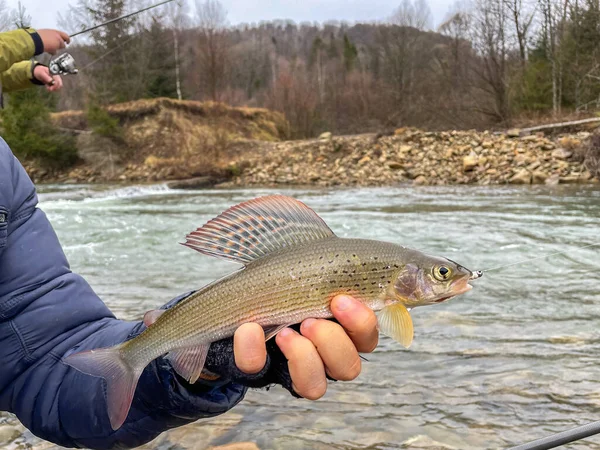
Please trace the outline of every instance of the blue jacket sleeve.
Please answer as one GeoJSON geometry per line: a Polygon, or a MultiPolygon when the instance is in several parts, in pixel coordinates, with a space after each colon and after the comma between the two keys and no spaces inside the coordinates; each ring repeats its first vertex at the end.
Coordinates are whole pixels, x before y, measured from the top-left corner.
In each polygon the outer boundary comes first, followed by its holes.
{"type": "Polygon", "coordinates": [[[193,386],[185,385],[174,373],[169,363],[163,357],[153,361],[146,369],[140,379],[127,421],[118,431],[112,431],[106,410],[104,381],[81,373],[63,363],[62,358],[70,352],[114,345],[140,333],[144,324],[117,320],[84,279],[71,271],[58,239],[45,215],[37,206],[37,198],[33,184],[4,141],[0,138],[0,365],[0,410],[14,412],[21,422],[37,436],[65,447],[82,447],[101,449],[135,447],[151,440],[165,430],[225,412],[242,400],[246,388],[239,384],[226,381],[197,383],[193,386]]]}

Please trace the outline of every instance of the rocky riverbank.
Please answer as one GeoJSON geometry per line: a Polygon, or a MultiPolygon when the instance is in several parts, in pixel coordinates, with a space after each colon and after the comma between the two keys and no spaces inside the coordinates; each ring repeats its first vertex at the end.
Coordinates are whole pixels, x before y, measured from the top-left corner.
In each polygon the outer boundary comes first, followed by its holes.
{"type": "Polygon", "coordinates": [[[282,115],[268,110],[230,107],[222,104],[156,99],[113,105],[107,109],[108,114],[119,122],[120,131],[116,137],[98,135],[87,121],[85,113],[74,111],[56,114],[53,120],[62,129],[77,132],[77,144],[81,162],[75,167],[50,169],[28,162],[25,166],[35,182],[88,183],[106,182],[119,183],[171,182],[174,188],[203,188],[213,186],[294,185],[341,186],[377,186],[403,184],[430,185],[463,184],[548,184],[597,182],[600,171],[600,139],[585,163],[586,148],[590,148],[591,129],[570,130],[569,134],[525,134],[514,130],[504,133],[485,131],[452,131],[432,132],[409,128],[398,129],[391,133],[336,136],[324,132],[318,139],[287,141],[287,123],[282,115]]]}
{"type": "Polygon", "coordinates": [[[581,149],[587,145],[591,133],[585,132],[548,137],[541,135],[519,136],[516,132],[505,134],[465,131],[429,132],[413,129],[400,129],[390,136],[367,135],[335,137],[327,133],[313,141],[271,143],[268,148],[244,161],[245,170],[227,184],[240,186],[257,185],[321,185],[377,186],[410,183],[420,185],[470,184],[490,185],[495,184],[536,184],[587,183],[599,182],[584,164],[581,149]]]}

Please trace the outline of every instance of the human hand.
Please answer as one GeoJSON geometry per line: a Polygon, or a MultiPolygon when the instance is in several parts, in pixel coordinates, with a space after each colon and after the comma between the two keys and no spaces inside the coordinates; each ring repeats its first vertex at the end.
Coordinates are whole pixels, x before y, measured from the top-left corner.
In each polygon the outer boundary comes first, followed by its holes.
{"type": "Polygon", "coordinates": [[[62,78],[58,75],[51,75],[48,67],[41,65],[37,65],[33,71],[33,77],[40,82],[46,85],[46,89],[50,92],[54,92],[59,90],[62,88],[63,84],[62,78]]]}
{"type": "MultiPolygon", "coordinates": [[[[325,394],[327,387],[326,374],[337,380],[346,381],[355,379],[361,371],[361,363],[358,352],[372,352],[378,343],[377,319],[373,311],[349,296],[338,296],[332,300],[330,307],[339,324],[329,320],[317,319],[307,319],[300,325],[300,334],[290,328],[283,329],[276,337],[276,343],[287,360],[293,390],[299,395],[307,399],[316,400],[325,394]]],[[[240,371],[247,374],[258,374],[266,364],[267,352],[263,328],[255,323],[248,323],[239,327],[233,337],[233,348],[235,364],[240,371]]],[[[148,312],[144,317],[144,323],[149,326],[156,321],[164,311],[158,310],[148,312]]]]}
{"type": "Polygon", "coordinates": [[[57,30],[51,29],[39,29],[41,30],[36,30],[41,39],[44,46],[44,51],[51,54],[55,54],[57,51],[66,47],[66,44],[70,43],[70,39],[69,35],[65,32],[57,30]]]}

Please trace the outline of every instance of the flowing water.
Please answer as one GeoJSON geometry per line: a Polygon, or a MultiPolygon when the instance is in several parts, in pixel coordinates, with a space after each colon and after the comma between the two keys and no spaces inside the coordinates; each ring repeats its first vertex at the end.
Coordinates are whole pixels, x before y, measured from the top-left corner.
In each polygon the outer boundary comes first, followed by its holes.
{"type": "MultiPolygon", "coordinates": [[[[409,351],[384,337],[356,381],[332,383],[325,397],[317,402],[294,399],[280,388],[249,392],[245,400],[229,413],[163,434],[145,448],[200,448],[233,442],[254,441],[263,449],[353,449],[432,448],[480,449],[504,448],[600,418],[600,248],[577,249],[600,239],[600,190],[596,187],[462,187],[325,190],[282,190],[313,207],[339,236],[387,240],[451,258],[475,271],[557,251],[570,253],[490,272],[476,282],[473,291],[443,304],[414,310],[415,340],[409,351]]],[[[139,320],[145,311],[157,307],[179,293],[200,287],[239,266],[203,256],[178,244],[187,233],[235,203],[275,191],[251,190],[171,191],[161,186],[120,188],[80,186],[44,186],[40,188],[40,203],[55,227],[74,270],[82,274],[120,319],[139,320]]],[[[24,431],[13,416],[0,414],[0,443],[9,448],[55,448],[24,431]]],[[[569,446],[574,449],[600,449],[600,436],[569,446]]]]}

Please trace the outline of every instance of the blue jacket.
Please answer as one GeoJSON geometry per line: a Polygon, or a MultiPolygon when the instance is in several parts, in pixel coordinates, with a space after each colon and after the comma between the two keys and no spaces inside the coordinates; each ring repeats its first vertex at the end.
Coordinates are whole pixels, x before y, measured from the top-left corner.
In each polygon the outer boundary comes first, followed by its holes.
{"type": "Polygon", "coordinates": [[[111,429],[105,403],[104,381],[81,373],[62,362],[62,356],[72,351],[112,346],[137,334],[144,328],[142,323],[117,320],[84,279],[72,272],[55,234],[45,214],[38,208],[35,187],[4,141],[0,139],[0,410],[15,413],[21,422],[37,436],[65,447],[85,447],[99,449],[134,447],[154,439],[162,431],[226,412],[243,398],[246,388],[232,381],[202,382],[190,386],[181,381],[164,358],[157,359],[148,366],[140,379],[126,424],[115,432],[111,429]]]}

